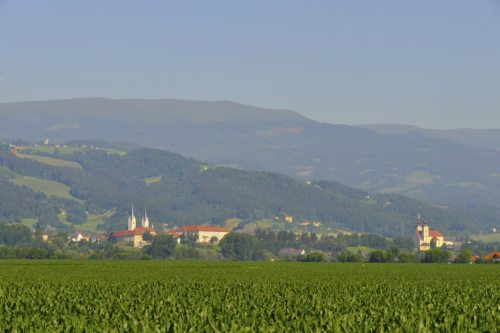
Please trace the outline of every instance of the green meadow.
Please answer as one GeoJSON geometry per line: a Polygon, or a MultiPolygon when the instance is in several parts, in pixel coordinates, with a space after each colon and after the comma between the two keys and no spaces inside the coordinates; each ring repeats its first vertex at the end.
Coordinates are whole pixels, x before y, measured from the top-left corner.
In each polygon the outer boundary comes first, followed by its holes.
{"type": "Polygon", "coordinates": [[[26,176],[19,176],[21,177],[14,178],[13,181],[16,185],[28,187],[37,192],[41,192],[49,196],[53,196],[79,201],[78,199],[74,197],[69,193],[70,189],[67,185],[57,182],[34,177],[26,176]]]}

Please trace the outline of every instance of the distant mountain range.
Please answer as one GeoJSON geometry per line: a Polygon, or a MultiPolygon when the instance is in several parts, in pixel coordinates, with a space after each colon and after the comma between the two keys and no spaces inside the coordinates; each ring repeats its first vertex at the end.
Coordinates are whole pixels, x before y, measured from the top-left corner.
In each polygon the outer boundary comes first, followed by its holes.
{"type": "MultiPolygon", "coordinates": [[[[0,145],[0,223],[14,222],[33,223],[39,221],[41,225],[65,230],[94,227],[98,217],[102,218],[100,229],[119,230],[125,227],[131,203],[135,203],[137,212],[147,207],[152,222],[158,227],[167,222],[170,226],[192,224],[224,224],[227,219],[236,218],[242,220],[240,227],[264,218],[273,222],[276,216],[283,218],[285,214],[293,215],[296,224],[304,220],[319,221],[327,228],[337,228],[391,236],[412,235],[417,211],[429,215],[431,225],[448,234],[486,233],[500,223],[500,208],[490,207],[466,207],[460,206],[434,207],[421,202],[398,195],[374,195],[330,181],[305,181],[273,173],[240,170],[208,164],[165,151],[146,148],[136,149],[126,154],[109,145],[109,149],[91,149],[82,145],[57,148],[44,146],[19,148],[14,154],[8,145],[0,145]]],[[[283,228],[287,227],[286,222],[281,222],[283,228]]]]}
{"type": "Polygon", "coordinates": [[[433,131],[411,128],[379,126],[365,128],[319,123],[292,111],[263,109],[230,102],[209,102],[170,100],[118,100],[92,98],[70,100],[0,104],[0,137],[36,140],[47,137],[56,142],[85,139],[128,142],[139,145],[164,149],[212,163],[249,169],[277,172],[305,179],[321,179],[338,181],[350,186],[373,192],[403,194],[436,204],[500,205],[500,152],[495,151],[497,131],[433,131]]]}
{"type": "Polygon", "coordinates": [[[364,125],[358,127],[369,129],[385,135],[402,135],[412,133],[418,133],[430,138],[439,138],[475,147],[500,151],[500,129],[475,129],[463,128],[442,130],[444,129],[425,129],[410,125],[392,124],[375,124],[371,125],[364,125]]]}

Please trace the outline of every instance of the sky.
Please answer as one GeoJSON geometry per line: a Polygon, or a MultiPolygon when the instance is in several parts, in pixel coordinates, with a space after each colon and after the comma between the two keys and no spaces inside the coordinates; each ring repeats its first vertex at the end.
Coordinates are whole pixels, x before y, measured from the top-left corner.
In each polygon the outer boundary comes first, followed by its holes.
{"type": "Polygon", "coordinates": [[[215,0],[144,1],[114,0],[0,0],[0,102],[88,97],[133,98],[169,98],[207,100],[229,100],[257,106],[294,110],[319,121],[345,124],[402,123],[431,128],[500,128],[500,0],[421,0],[417,1],[383,0],[308,1],[282,0],[223,1],[215,0]]]}

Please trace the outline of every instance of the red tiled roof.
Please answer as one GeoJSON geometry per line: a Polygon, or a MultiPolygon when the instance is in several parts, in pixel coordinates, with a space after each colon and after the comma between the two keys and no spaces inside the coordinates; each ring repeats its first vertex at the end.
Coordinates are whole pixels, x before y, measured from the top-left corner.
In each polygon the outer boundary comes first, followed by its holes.
{"type": "Polygon", "coordinates": [[[150,228],[138,227],[133,230],[126,230],[113,233],[112,236],[117,238],[129,236],[140,235],[144,235],[145,233],[149,233],[156,232],[154,228],[150,228]]]}
{"type": "Polygon", "coordinates": [[[484,258],[488,261],[496,258],[500,258],[500,252],[492,252],[490,253],[484,258]]]}
{"type": "Polygon", "coordinates": [[[170,235],[174,237],[175,238],[177,238],[181,236],[181,234],[174,230],[167,230],[169,231],[164,231],[164,234],[170,235]]]}
{"type": "Polygon", "coordinates": [[[432,239],[433,238],[443,237],[443,236],[440,231],[436,230],[431,230],[429,231],[429,235],[432,239]]]}
{"type": "Polygon", "coordinates": [[[180,232],[189,232],[189,231],[193,232],[197,231],[214,232],[227,232],[231,231],[229,229],[225,227],[215,226],[193,225],[186,225],[188,226],[183,226],[176,229],[175,230],[175,231],[180,232]]]}

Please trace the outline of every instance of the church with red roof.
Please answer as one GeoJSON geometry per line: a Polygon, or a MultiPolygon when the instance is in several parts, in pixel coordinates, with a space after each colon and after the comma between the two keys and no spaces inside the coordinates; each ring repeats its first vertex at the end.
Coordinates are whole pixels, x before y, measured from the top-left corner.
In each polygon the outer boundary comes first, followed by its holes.
{"type": "Polygon", "coordinates": [[[431,249],[431,243],[435,241],[435,247],[441,247],[444,245],[452,245],[452,242],[446,242],[442,233],[438,230],[431,230],[428,225],[426,218],[422,219],[420,214],[418,214],[417,221],[415,237],[417,249],[421,251],[426,251],[431,249]]]}
{"type": "Polygon", "coordinates": [[[136,222],[136,218],[134,214],[134,209],[132,204],[131,214],[128,219],[128,226],[127,230],[116,232],[112,234],[112,238],[118,241],[130,243],[137,248],[141,248],[146,245],[151,243],[143,239],[143,236],[146,234],[156,235],[156,231],[153,226],[150,222],[147,213],[146,208],[141,223],[141,227],[137,227],[136,222]]]}

